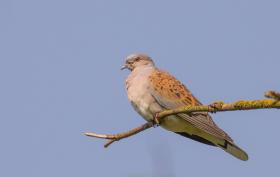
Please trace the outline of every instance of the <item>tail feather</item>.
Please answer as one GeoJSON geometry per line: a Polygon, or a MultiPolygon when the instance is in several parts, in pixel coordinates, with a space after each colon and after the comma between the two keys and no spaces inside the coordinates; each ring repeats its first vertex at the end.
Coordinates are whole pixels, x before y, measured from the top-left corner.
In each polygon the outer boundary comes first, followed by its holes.
{"type": "Polygon", "coordinates": [[[226,141],[225,140],[225,144],[223,145],[218,144],[217,146],[221,148],[225,151],[237,158],[244,161],[247,161],[249,157],[248,157],[247,153],[236,145],[230,142],[226,141]]]}

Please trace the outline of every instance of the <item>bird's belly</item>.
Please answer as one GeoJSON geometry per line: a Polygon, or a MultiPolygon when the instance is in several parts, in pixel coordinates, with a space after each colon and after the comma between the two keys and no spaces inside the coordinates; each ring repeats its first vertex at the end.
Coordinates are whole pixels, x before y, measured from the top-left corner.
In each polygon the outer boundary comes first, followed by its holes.
{"type": "Polygon", "coordinates": [[[143,101],[139,100],[134,100],[136,101],[131,101],[131,103],[133,107],[145,120],[150,121],[153,119],[153,115],[150,111],[149,108],[149,104],[143,101]]]}

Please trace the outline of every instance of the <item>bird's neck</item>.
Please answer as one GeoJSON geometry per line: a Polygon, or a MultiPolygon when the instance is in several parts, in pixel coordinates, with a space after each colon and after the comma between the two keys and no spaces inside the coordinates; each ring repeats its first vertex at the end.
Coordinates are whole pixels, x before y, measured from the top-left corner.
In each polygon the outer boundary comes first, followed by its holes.
{"type": "Polygon", "coordinates": [[[141,66],[138,66],[132,70],[130,75],[134,77],[135,76],[140,75],[138,74],[143,75],[144,73],[148,74],[155,70],[157,68],[153,65],[145,65],[141,66]]]}
{"type": "Polygon", "coordinates": [[[141,65],[143,66],[138,66],[135,68],[134,68],[132,72],[138,73],[145,72],[156,69],[157,68],[153,65],[141,65]]]}

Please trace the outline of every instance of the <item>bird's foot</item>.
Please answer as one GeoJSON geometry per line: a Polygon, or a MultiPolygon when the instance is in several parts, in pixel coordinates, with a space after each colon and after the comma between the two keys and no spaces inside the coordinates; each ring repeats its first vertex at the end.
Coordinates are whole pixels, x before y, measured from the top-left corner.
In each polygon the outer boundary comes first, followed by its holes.
{"type": "Polygon", "coordinates": [[[152,124],[153,122],[153,127],[156,127],[160,125],[160,118],[158,116],[159,113],[156,113],[153,117],[152,124]]]}
{"type": "Polygon", "coordinates": [[[221,109],[224,104],[224,102],[222,101],[218,101],[211,103],[209,106],[209,108],[214,109],[210,112],[212,113],[216,113],[216,111],[221,109]]]}

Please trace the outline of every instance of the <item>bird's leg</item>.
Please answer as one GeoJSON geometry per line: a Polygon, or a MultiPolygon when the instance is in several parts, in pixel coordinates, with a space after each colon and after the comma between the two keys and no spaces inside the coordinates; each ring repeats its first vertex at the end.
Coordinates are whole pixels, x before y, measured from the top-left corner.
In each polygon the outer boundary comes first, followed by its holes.
{"type": "Polygon", "coordinates": [[[153,127],[156,127],[160,125],[160,117],[158,117],[159,113],[156,113],[153,117],[152,124],[153,122],[153,127]]]}
{"type": "Polygon", "coordinates": [[[215,109],[214,110],[209,112],[213,113],[216,113],[217,110],[221,109],[224,103],[223,101],[218,101],[211,103],[209,106],[209,108],[215,109]]]}

